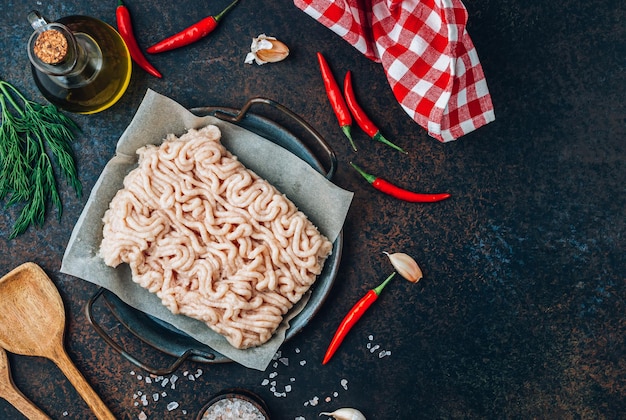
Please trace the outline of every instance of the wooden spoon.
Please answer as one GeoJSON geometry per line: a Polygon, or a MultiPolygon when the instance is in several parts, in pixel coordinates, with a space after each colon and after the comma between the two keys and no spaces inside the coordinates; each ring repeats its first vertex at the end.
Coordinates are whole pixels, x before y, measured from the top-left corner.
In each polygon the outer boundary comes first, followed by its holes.
{"type": "Polygon", "coordinates": [[[20,390],[15,385],[12,378],[7,355],[4,349],[0,348],[0,396],[11,404],[29,420],[50,420],[50,418],[22,394],[20,390]]]}
{"type": "Polygon", "coordinates": [[[21,265],[0,279],[0,345],[10,352],[30,356],[44,357],[53,361],[67,377],[98,419],[116,419],[74,365],[66,352],[63,344],[65,328],[65,313],[62,300],[53,282],[37,264],[28,262],[21,265]]]}

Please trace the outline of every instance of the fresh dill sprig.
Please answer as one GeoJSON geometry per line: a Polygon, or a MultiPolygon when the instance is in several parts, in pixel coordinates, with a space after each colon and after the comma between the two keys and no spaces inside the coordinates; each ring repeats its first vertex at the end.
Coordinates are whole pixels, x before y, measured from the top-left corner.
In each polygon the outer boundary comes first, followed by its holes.
{"type": "Polygon", "coordinates": [[[48,200],[56,208],[60,219],[63,208],[53,167],[53,159],[66,180],[79,198],[82,194],[82,186],[79,180],[71,145],[79,128],[72,120],[63,114],[53,105],[43,105],[27,99],[10,83],[0,80],[0,108],[1,114],[0,139],[0,200],[6,200],[6,206],[20,204],[24,205],[9,237],[13,239],[27,230],[30,225],[40,226],[44,224],[48,200]]]}

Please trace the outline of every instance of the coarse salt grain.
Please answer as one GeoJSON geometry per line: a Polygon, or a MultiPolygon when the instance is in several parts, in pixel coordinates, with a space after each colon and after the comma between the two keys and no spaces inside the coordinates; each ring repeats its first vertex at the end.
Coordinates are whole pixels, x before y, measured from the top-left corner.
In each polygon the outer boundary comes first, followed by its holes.
{"type": "Polygon", "coordinates": [[[146,414],[142,411],[138,416],[138,420],[147,420],[147,418],[148,418],[146,414]]]}
{"type": "Polygon", "coordinates": [[[179,407],[179,403],[174,401],[167,404],[167,409],[168,411],[172,411],[179,407]]]}
{"type": "Polygon", "coordinates": [[[346,390],[348,389],[348,383],[347,379],[342,379],[340,382],[341,386],[346,390]]]}

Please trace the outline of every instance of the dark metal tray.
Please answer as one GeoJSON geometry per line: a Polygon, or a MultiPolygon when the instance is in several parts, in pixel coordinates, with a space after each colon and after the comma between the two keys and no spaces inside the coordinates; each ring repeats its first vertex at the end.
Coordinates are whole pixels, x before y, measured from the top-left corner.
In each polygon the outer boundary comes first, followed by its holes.
{"type": "MultiPolygon", "coordinates": [[[[88,302],[85,309],[88,321],[107,343],[132,363],[155,375],[166,375],[176,370],[181,363],[187,359],[204,363],[216,363],[229,362],[230,359],[196,340],[168,323],[129,306],[108,290],[101,288],[88,302]],[[150,346],[164,353],[177,358],[169,367],[156,368],[149,365],[130,354],[111,337],[104,330],[94,318],[93,307],[98,297],[102,297],[107,308],[116,319],[135,336],[150,346]]],[[[199,116],[210,115],[238,125],[279,145],[302,159],[330,180],[335,173],[337,163],[334,151],[317,132],[305,120],[285,107],[270,99],[257,97],[251,99],[239,110],[231,108],[217,107],[194,108],[190,111],[199,116]],[[294,121],[314,139],[317,147],[327,154],[325,165],[320,161],[306,144],[283,127],[265,117],[249,112],[254,103],[268,105],[284,114],[294,121]]],[[[326,262],[323,270],[311,289],[311,296],[305,308],[290,321],[290,327],[286,333],[286,340],[290,339],[302,329],[319,310],[329,293],[335,280],[340,263],[343,241],[343,236],[341,232],[333,244],[333,250],[326,262]]]]}

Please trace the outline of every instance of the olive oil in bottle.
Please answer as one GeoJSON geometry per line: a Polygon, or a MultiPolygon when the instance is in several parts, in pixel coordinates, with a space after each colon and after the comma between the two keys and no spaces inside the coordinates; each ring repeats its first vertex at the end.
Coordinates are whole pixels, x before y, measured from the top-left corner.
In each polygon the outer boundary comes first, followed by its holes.
{"type": "Polygon", "coordinates": [[[49,24],[38,12],[34,11],[28,15],[28,20],[35,31],[29,40],[28,53],[32,66],[32,72],[36,85],[48,101],[61,108],[71,112],[89,114],[103,111],[117,102],[127,89],[131,77],[132,63],[128,50],[123,40],[114,28],[104,22],[92,17],[75,15],[62,18],[49,24]]]}

